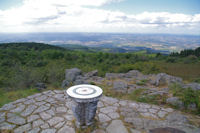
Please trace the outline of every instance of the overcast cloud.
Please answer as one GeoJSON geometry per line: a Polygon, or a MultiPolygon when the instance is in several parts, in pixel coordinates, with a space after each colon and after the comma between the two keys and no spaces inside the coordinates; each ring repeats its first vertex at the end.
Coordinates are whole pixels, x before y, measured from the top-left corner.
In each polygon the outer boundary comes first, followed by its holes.
{"type": "Polygon", "coordinates": [[[19,7],[5,10],[0,10],[0,32],[117,32],[158,33],[175,33],[200,34],[200,14],[196,14],[192,15],[176,13],[162,12],[145,12],[138,14],[127,14],[123,12],[119,11],[115,11],[100,9],[99,7],[103,6],[103,5],[117,2],[121,2],[123,0],[24,0],[23,5],[19,7]]]}

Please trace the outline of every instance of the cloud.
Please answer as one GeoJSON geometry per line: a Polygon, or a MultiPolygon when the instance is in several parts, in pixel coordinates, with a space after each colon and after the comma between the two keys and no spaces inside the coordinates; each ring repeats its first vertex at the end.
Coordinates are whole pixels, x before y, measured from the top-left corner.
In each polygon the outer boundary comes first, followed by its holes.
{"type": "Polygon", "coordinates": [[[189,15],[177,13],[161,12],[146,12],[138,14],[127,14],[123,12],[119,11],[114,11],[102,9],[101,8],[102,5],[118,2],[120,2],[123,0],[24,0],[23,4],[21,7],[0,11],[0,31],[3,32],[74,32],[123,32],[158,33],[177,33],[200,34],[200,18],[200,14],[189,15]]]}

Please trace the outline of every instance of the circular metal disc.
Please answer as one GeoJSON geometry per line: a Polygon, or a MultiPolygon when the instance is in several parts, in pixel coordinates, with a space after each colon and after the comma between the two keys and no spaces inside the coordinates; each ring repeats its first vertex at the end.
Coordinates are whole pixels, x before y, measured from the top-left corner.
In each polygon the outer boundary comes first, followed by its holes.
{"type": "Polygon", "coordinates": [[[100,87],[92,85],[82,84],[83,85],[79,85],[73,86],[67,89],[67,91],[66,91],[69,96],[74,98],[83,99],[88,99],[95,98],[101,95],[103,91],[102,90],[100,87]]]}

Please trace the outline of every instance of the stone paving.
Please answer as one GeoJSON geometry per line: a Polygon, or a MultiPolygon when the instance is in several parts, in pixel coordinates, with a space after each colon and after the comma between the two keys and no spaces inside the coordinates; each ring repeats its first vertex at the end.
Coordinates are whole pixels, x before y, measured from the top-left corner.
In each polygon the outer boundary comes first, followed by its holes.
{"type": "MultiPolygon", "coordinates": [[[[73,103],[70,98],[66,95],[65,91],[53,90],[55,91],[48,91],[30,96],[26,98],[20,99],[11,103],[4,105],[0,110],[0,132],[7,130],[16,133],[21,133],[25,132],[30,133],[76,133],[75,129],[73,112],[71,110],[71,106],[73,103]]],[[[150,130],[157,128],[168,127],[174,128],[182,131],[186,133],[200,133],[199,125],[194,126],[186,114],[185,116],[180,112],[170,108],[165,108],[158,106],[147,104],[117,99],[109,97],[103,96],[100,100],[98,104],[97,114],[95,118],[98,124],[98,128],[91,132],[94,133],[150,133],[150,130]]],[[[192,116],[196,118],[199,119],[199,116],[192,116]]]]}

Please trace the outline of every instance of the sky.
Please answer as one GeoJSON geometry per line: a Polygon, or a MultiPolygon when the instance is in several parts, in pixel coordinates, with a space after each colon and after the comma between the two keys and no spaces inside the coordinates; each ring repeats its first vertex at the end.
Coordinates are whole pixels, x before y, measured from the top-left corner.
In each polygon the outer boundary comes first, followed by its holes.
{"type": "Polygon", "coordinates": [[[20,32],[109,32],[132,33],[158,33],[177,34],[189,34],[200,35],[200,0],[0,0],[0,32],[9,32],[13,33],[20,32]]]}

